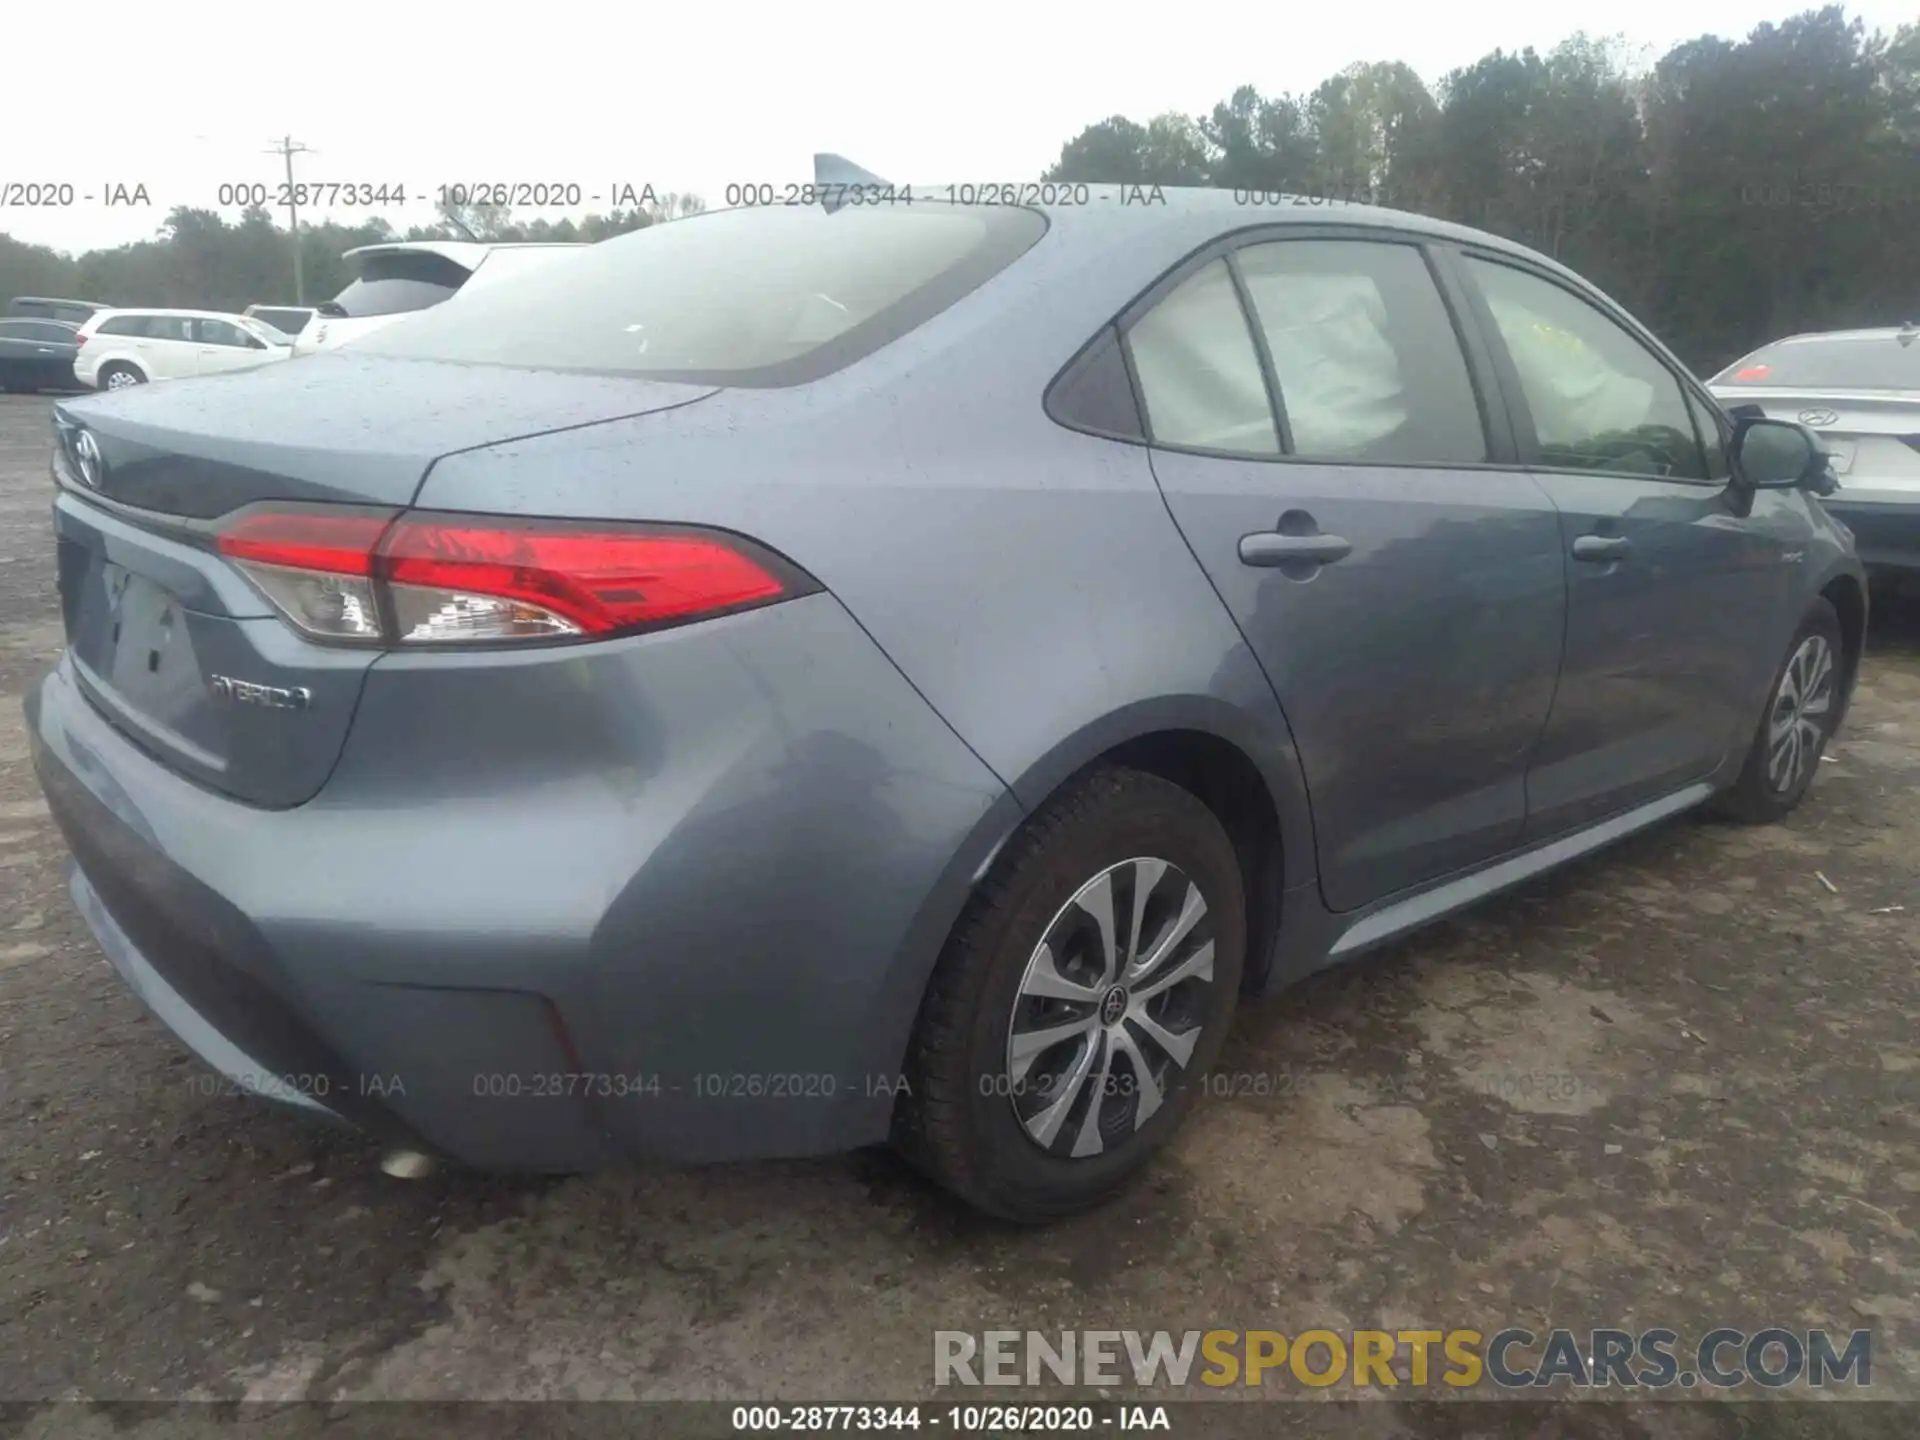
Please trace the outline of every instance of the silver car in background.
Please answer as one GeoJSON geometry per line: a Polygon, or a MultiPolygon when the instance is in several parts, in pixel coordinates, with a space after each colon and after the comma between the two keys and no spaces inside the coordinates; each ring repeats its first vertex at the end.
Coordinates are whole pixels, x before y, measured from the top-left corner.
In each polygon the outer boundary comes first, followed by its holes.
{"type": "Polygon", "coordinates": [[[1910,322],[1900,327],[1798,335],[1777,341],[1737,361],[1709,382],[1713,394],[1729,407],[1753,407],[1754,413],[1798,423],[1816,432],[1829,456],[1839,489],[1822,500],[1826,509],[1854,532],[1860,557],[1871,571],[1920,573],[1920,326],[1910,322]]]}

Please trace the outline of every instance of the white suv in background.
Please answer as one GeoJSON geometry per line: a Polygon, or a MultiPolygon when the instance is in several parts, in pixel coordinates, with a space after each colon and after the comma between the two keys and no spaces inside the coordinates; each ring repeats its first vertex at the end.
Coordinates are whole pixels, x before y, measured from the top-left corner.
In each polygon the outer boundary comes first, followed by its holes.
{"type": "Polygon", "coordinates": [[[342,258],[355,278],[332,300],[317,306],[317,314],[295,340],[296,355],[332,348],[450,298],[468,283],[489,282],[588,248],[584,243],[542,242],[404,241],[363,246],[347,252],[342,258]]]}
{"type": "Polygon", "coordinates": [[[82,326],[75,340],[80,348],[74,363],[75,378],[82,384],[107,391],[157,381],[240,370],[292,357],[289,337],[271,327],[239,315],[183,309],[122,309],[98,311],[82,326]]]}

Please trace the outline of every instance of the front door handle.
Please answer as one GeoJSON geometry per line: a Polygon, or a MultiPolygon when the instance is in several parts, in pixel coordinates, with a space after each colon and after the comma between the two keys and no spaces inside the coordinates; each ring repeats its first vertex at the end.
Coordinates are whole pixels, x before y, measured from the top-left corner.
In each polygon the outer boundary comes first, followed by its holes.
{"type": "Polygon", "coordinates": [[[1238,552],[1243,563],[1253,566],[1273,567],[1304,563],[1318,566],[1338,562],[1352,553],[1352,544],[1342,537],[1327,534],[1291,535],[1275,532],[1258,532],[1241,537],[1238,552]]]}
{"type": "Polygon", "coordinates": [[[1605,563],[1625,558],[1630,552],[1630,543],[1625,537],[1592,535],[1579,536],[1573,543],[1571,553],[1575,559],[1595,563],[1605,563]]]}

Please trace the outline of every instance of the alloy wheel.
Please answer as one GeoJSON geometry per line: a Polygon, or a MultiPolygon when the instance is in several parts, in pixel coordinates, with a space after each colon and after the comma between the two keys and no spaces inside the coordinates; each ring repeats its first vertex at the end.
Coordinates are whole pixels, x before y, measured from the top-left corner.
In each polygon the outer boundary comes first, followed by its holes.
{"type": "Polygon", "coordinates": [[[1833,705],[1835,676],[1832,648],[1824,635],[1812,634],[1803,639],[1784,669],[1768,718],[1768,782],[1776,793],[1787,794],[1800,784],[1817,760],[1825,735],[1825,726],[1833,705]]]}
{"type": "Polygon", "coordinates": [[[1006,1051],[1008,1091],[1016,1116],[1029,1139],[1049,1153],[1074,1159],[1097,1155],[1126,1140],[1158,1111],[1184,1073],[1201,1038],[1214,965],[1214,938],[1207,904],[1197,885],[1181,870],[1162,858],[1136,857],[1111,866],[1083,884],[1053,918],[1027,963],[1010,1020],[1006,1051]]]}

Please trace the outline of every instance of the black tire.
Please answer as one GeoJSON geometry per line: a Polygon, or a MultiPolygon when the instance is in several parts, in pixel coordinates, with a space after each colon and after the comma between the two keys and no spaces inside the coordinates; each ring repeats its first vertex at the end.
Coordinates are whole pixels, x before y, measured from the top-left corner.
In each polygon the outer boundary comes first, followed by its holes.
{"type": "MultiPolygon", "coordinates": [[[[1087,1209],[1107,1197],[1145,1164],[1183,1120],[1224,1041],[1240,988],[1245,948],[1244,884],[1234,847],[1212,812],[1188,791],[1148,773],[1109,766],[1084,775],[1055,796],[1011,841],[957,923],[930,981],[904,1067],[908,1088],[895,1113],[894,1144],[912,1164],[978,1208],[1014,1222],[1039,1223],[1087,1209]],[[1109,1025],[1099,1003],[1032,998],[1020,990],[1043,937],[1060,942],[1059,973],[1089,980],[1103,950],[1093,911],[1074,903],[1081,890],[1109,872],[1118,956],[1131,954],[1135,927],[1153,944],[1171,935],[1190,886],[1197,889],[1206,911],[1157,967],[1138,977],[1139,997],[1122,988],[1118,1004],[1143,1006],[1155,1027],[1181,1041],[1199,1030],[1183,1067],[1139,1025],[1133,1009],[1109,1025]],[[1015,1105],[1044,1110],[1049,1086],[1062,1098],[1082,1040],[1066,1040],[1032,1060],[1033,1071],[1016,1086],[1010,1062],[1011,1026],[1051,1028],[1055,1012],[1090,1028],[1085,1042],[1094,1058],[1112,1052],[1112,1079],[1102,1088],[1089,1079],[1061,1111],[1065,1117],[1049,1151],[1030,1134],[1015,1105]],[[1211,939],[1213,973],[1158,987],[1211,939]],[[1162,1100],[1141,1123],[1147,1090],[1137,1086],[1134,1056],[1144,1061],[1162,1100]],[[1140,858],[1169,863],[1159,880],[1141,884],[1140,858]],[[1091,1135],[1105,1148],[1078,1157],[1065,1153],[1091,1135]],[[1131,896],[1136,887],[1150,896],[1146,912],[1136,923],[1131,896]],[[1103,1096],[1100,1123],[1085,1124],[1097,1088],[1103,1096]],[[1058,1067],[1049,1079],[1042,1061],[1058,1067]]],[[[1096,982],[1088,992],[1115,999],[1096,982]]]]}
{"type": "MultiPolygon", "coordinates": [[[[1712,808],[1723,817],[1748,825],[1776,822],[1796,808],[1810,788],[1839,713],[1847,663],[1841,626],[1836,610],[1826,598],[1816,598],[1792,638],[1770,684],[1765,705],[1737,783],[1717,797],[1712,808]],[[1779,752],[1771,737],[1777,721],[1794,702],[1789,692],[1790,671],[1812,641],[1824,644],[1827,661],[1826,673],[1813,685],[1813,699],[1825,698],[1824,709],[1808,717],[1813,736],[1803,729],[1798,748],[1799,763],[1776,767],[1773,762],[1779,752]]],[[[1806,679],[1804,670],[1793,675],[1795,687],[1806,679]]]]}
{"type": "Polygon", "coordinates": [[[101,368],[97,378],[97,390],[104,392],[112,389],[111,380],[116,375],[127,375],[135,385],[148,383],[147,377],[134,366],[120,362],[111,362],[101,368]]]}

